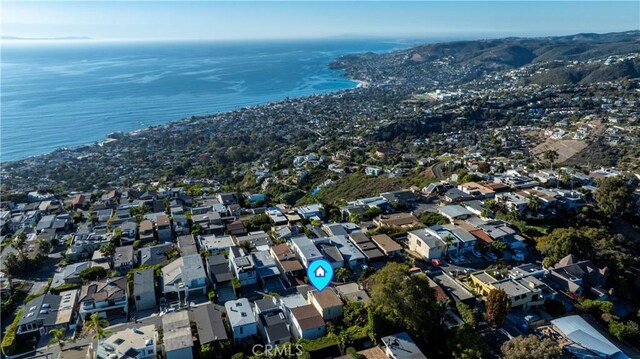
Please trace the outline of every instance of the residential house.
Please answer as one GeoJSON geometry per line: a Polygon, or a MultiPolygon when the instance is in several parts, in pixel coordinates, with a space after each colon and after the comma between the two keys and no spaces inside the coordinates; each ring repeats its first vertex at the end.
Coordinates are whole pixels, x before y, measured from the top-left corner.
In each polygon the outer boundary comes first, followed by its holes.
{"type": "Polygon", "coordinates": [[[296,208],[297,213],[303,218],[308,219],[315,219],[313,218],[322,219],[324,216],[324,209],[322,204],[312,204],[308,205],[301,206],[296,208]]]}
{"type": "Polygon", "coordinates": [[[416,227],[421,227],[424,225],[413,214],[407,213],[397,213],[395,214],[381,215],[377,217],[373,220],[374,225],[378,227],[407,228],[416,227]]]}
{"type": "Polygon", "coordinates": [[[193,254],[182,257],[179,257],[162,268],[162,281],[161,285],[164,296],[177,296],[178,300],[187,302],[189,296],[193,294],[206,294],[207,284],[207,277],[202,260],[199,254],[193,254]]]}
{"type": "Polygon", "coordinates": [[[531,276],[515,279],[508,278],[498,279],[492,275],[489,271],[480,271],[470,275],[471,280],[473,285],[482,295],[487,296],[491,291],[502,289],[509,297],[512,309],[521,309],[526,310],[538,307],[544,304],[545,300],[545,294],[552,295],[553,291],[545,284],[535,277],[531,276]]]}
{"type": "Polygon", "coordinates": [[[337,320],[342,317],[343,307],[342,301],[334,291],[330,288],[326,288],[321,291],[314,290],[309,292],[307,297],[308,303],[313,305],[325,321],[332,321],[337,320]]]}
{"type": "Polygon", "coordinates": [[[380,193],[380,196],[386,198],[389,202],[395,206],[399,206],[404,207],[410,206],[416,202],[416,195],[413,191],[406,189],[402,189],[402,190],[380,193]]]}
{"type": "Polygon", "coordinates": [[[363,253],[365,257],[368,262],[373,262],[380,261],[386,259],[386,257],[371,240],[368,236],[363,233],[359,232],[352,232],[348,237],[351,242],[363,253]]]}
{"type": "Polygon", "coordinates": [[[128,245],[126,246],[116,247],[113,259],[113,270],[117,271],[121,275],[126,275],[130,270],[134,268],[135,264],[134,259],[134,249],[132,245],[128,245]]]}
{"type": "Polygon", "coordinates": [[[524,213],[527,207],[529,201],[526,197],[521,194],[512,192],[504,192],[506,193],[501,193],[496,196],[496,200],[500,203],[504,203],[510,211],[516,211],[522,213],[524,213]]]}
{"type": "Polygon", "coordinates": [[[208,277],[214,289],[218,289],[220,287],[227,287],[231,286],[231,282],[233,278],[234,274],[229,267],[229,260],[223,255],[211,255],[206,258],[206,260],[208,277]]]}
{"type": "Polygon", "coordinates": [[[302,263],[306,269],[313,260],[324,258],[320,252],[313,242],[307,236],[301,235],[291,238],[291,243],[292,247],[301,263],[302,263]]]}
{"type": "Polygon", "coordinates": [[[151,220],[145,219],[140,222],[139,227],[139,240],[140,240],[142,244],[153,242],[155,239],[155,235],[154,226],[151,220]]]}
{"type": "Polygon", "coordinates": [[[291,248],[285,243],[270,247],[270,251],[275,260],[282,275],[283,273],[283,279],[288,280],[287,276],[295,277],[304,274],[304,268],[302,264],[298,261],[295,254],[291,248]]]}
{"type": "Polygon", "coordinates": [[[166,262],[168,260],[167,253],[168,253],[175,249],[173,243],[165,243],[152,246],[146,246],[138,249],[138,261],[139,265],[143,265],[152,266],[166,262]]]}
{"type": "MultiPolygon", "coordinates": [[[[172,217],[174,229],[174,231],[177,237],[178,236],[185,235],[189,233],[189,226],[187,216],[183,213],[175,213],[177,214],[172,213],[172,217]]],[[[181,208],[183,207],[178,207],[181,208]]]]}
{"type": "Polygon", "coordinates": [[[198,236],[198,241],[200,245],[200,248],[206,251],[210,254],[220,254],[224,252],[228,252],[235,244],[232,237],[230,236],[205,235],[203,236],[198,236]]]}
{"type": "Polygon", "coordinates": [[[315,308],[312,304],[308,304],[290,309],[291,318],[291,332],[295,340],[304,339],[316,339],[326,335],[326,324],[319,312],[315,308]]]}
{"type": "Polygon", "coordinates": [[[88,284],[82,286],[79,297],[80,308],[79,313],[82,320],[86,320],[86,317],[98,312],[100,317],[106,317],[116,315],[126,315],[128,312],[128,290],[127,277],[120,277],[112,278],[89,282],[88,284]]]}
{"type": "Polygon", "coordinates": [[[190,234],[186,234],[188,235],[179,236],[177,239],[178,248],[181,256],[186,256],[196,254],[198,254],[198,251],[194,237],[190,234]]]}
{"type": "Polygon", "coordinates": [[[437,237],[425,229],[421,229],[408,232],[407,238],[409,243],[409,250],[418,254],[427,259],[437,259],[441,257],[445,249],[445,244],[437,237]]]}
{"type": "Polygon", "coordinates": [[[609,271],[607,267],[601,268],[596,267],[590,260],[580,260],[573,255],[568,255],[560,260],[556,265],[549,269],[549,273],[546,278],[548,283],[553,287],[573,297],[592,295],[599,299],[606,299],[609,294],[605,287],[609,275],[609,271]]]}
{"type": "Polygon", "coordinates": [[[65,253],[65,257],[71,261],[78,261],[91,258],[95,250],[99,249],[101,245],[108,243],[110,240],[106,234],[106,229],[96,229],[95,231],[91,225],[81,225],[73,236],[71,244],[65,253]]]}
{"type": "Polygon", "coordinates": [[[256,268],[251,255],[246,255],[243,249],[238,247],[232,247],[229,253],[229,261],[231,265],[231,268],[235,274],[236,277],[241,285],[251,285],[257,283],[257,275],[256,268]]]}
{"type": "Polygon", "coordinates": [[[257,322],[252,311],[249,301],[245,298],[240,298],[233,301],[227,301],[225,304],[227,315],[232,332],[233,338],[235,343],[239,343],[248,338],[257,334],[257,322]]]}
{"type": "Polygon", "coordinates": [[[257,318],[258,329],[265,343],[272,345],[278,345],[291,341],[291,335],[289,325],[283,312],[277,304],[277,300],[274,298],[266,298],[254,301],[256,320],[257,318]]]}
{"type": "Polygon", "coordinates": [[[406,332],[402,332],[392,335],[387,336],[380,338],[384,347],[384,351],[388,358],[395,359],[428,359],[420,350],[411,338],[406,332]]]}
{"type": "Polygon", "coordinates": [[[129,220],[120,224],[119,227],[121,232],[121,236],[120,240],[122,245],[128,245],[132,244],[136,240],[137,234],[137,223],[133,220],[129,220]]]}
{"type": "Polygon", "coordinates": [[[155,308],[157,304],[155,286],[155,277],[153,269],[146,269],[144,270],[140,270],[133,273],[133,291],[135,306],[137,311],[155,308]]]}
{"type": "Polygon", "coordinates": [[[572,315],[559,318],[551,321],[551,326],[555,334],[561,338],[563,342],[562,350],[569,357],[581,359],[600,358],[607,358],[626,359],[631,357],[613,343],[594,326],[578,315],[572,315]]]}
{"type": "Polygon", "coordinates": [[[89,261],[85,262],[73,263],[69,264],[65,267],[57,268],[52,280],[51,284],[51,288],[55,288],[67,284],[82,284],[82,279],[79,274],[84,270],[90,268],[92,263],[89,261]]]}
{"type": "Polygon", "coordinates": [[[197,330],[198,341],[200,345],[222,341],[226,341],[228,337],[223,316],[223,312],[215,307],[214,303],[209,303],[189,308],[189,317],[191,322],[194,322],[197,330]]]}
{"type": "Polygon", "coordinates": [[[276,291],[282,286],[278,278],[280,275],[280,270],[279,270],[275,260],[269,251],[257,251],[251,253],[252,258],[256,268],[258,279],[260,283],[265,289],[265,291],[276,291]]]}
{"type": "Polygon", "coordinates": [[[466,193],[457,188],[451,188],[447,190],[446,191],[443,196],[444,201],[448,202],[449,203],[457,203],[465,201],[474,199],[475,198],[471,195],[466,193]]]}
{"type": "Polygon", "coordinates": [[[375,235],[370,238],[386,256],[391,257],[400,257],[402,250],[402,246],[395,241],[386,234],[382,234],[378,235],[375,235]]]}
{"type": "MultiPolygon", "coordinates": [[[[367,257],[349,240],[343,234],[334,236],[323,238],[316,241],[317,244],[327,244],[335,246],[339,250],[340,254],[344,259],[346,265],[353,269],[361,269],[365,264],[367,257]]],[[[383,254],[376,248],[380,255],[383,254]]]]}
{"type": "Polygon", "coordinates": [[[189,316],[189,312],[185,310],[165,314],[162,318],[163,340],[164,351],[166,359],[193,359],[193,347],[194,345],[189,316]]]}
{"type": "Polygon", "coordinates": [[[446,205],[448,206],[439,207],[438,212],[452,222],[458,219],[464,219],[468,218],[474,214],[464,207],[460,205],[446,205]]]}
{"type": "Polygon", "coordinates": [[[226,224],[226,229],[228,234],[233,235],[243,235],[247,233],[247,230],[242,221],[238,220],[236,220],[226,224]]]}
{"type": "Polygon", "coordinates": [[[460,184],[457,188],[461,191],[471,196],[476,199],[489,199],[495,197],[495,192],[492,188],[488,187],[481,183],[473,182],[465,182],[467,183],[460,184]]]}
{"type": "Polygon", "coordinates": [[[263,231],[254,231],[245,236],[237,236],[236,240],[239,246],[248,246],[252,250],[256,249],[263,250],[268,250],[273,244],[273,243],[269,235],[263,231]]]}
{"type": "Polygon", "coordinates": [[[77,320],[77,314],[76,310],[78,291],[74,289],[60,293],[60,295],[56,295],[47,293],[37,297],[26,303],[23,311],[18,323],[16,333],[18,338],[22,340],[29,338],[38,338],[49,330],[58,328],[73,329],[77,320]]]}
{"type": "Polygon", "coordinates": [[[98,343],[96,353],[96,359],[124,358],[147,359],[153,359],[157,358],[157,353],[156,348],[158,344],[158,334],[154,325],[147,325],[134,328],[128,328],[115,332],[98,343]]]}
{"type": "Polygon", "coordinates": [[[356,283],[348,283],[336,286],[335,288],[337,292],[344,302],[354,301],[359,302],[365,305],[369,303],[370,299],[369,295],[356,283]]]}
{"type": "Polygon", "coordinates": [[[157,235],[158,240],[160,243],[173,242],[173,232],[170,219],[166,214],[160,214],[156,216],[155,224],[157,235]]]}

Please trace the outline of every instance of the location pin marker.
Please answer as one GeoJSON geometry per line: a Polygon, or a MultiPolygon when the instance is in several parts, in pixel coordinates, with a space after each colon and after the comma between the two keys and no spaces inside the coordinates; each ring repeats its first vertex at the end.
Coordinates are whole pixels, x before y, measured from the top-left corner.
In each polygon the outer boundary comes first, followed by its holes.
{"type": "Polygon", "coordinates": [[[319,259],[314,261],[308,266],[307,270],[307,274],[309,281],[317,290],[317,291],[321,291],[326,288],[333,279],[334,271],[329,262],[323,259],[319,259]]]}

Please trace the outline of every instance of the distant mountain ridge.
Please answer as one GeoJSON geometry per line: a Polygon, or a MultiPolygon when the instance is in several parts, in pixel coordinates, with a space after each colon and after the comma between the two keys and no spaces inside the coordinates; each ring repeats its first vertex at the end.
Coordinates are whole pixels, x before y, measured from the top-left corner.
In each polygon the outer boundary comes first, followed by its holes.
{"type": "MultiPolygon", "coordinates": [[[[634,30],[625,32],[601,34],[589,33],[554,37],[520,38],[515,37],[499,39],[459,41],[429,44],[384,54],[367,53],[343,56],[333,63],[332,67],[346,70],[347,75],[356,79],[383,82],[391,78],[409,85],[428,85],[431,73],[437,69],[439,64],[468,68],[469,76],[462,80],[470,80],[489,72],[513,69],[531,64],[553,61],[581,61],[615,55],[640,53],[640,31],[634,30]]],[[[635,73],[635,66],[632,66],[634,70],[627,69],[630,75],[635,73]]],[[[578,81],[590,78],[585,74],[578,81]]],[[[600,76],[596,71],[592,76],[596,78],[600,76]]]]}

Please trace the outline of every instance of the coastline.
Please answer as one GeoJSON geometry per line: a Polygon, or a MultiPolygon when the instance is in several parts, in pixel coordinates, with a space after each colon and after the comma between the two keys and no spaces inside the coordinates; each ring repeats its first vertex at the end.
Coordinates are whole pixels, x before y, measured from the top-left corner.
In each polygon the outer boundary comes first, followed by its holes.
{"type": "Polygon", "coordinates": [[[367,81],[345,77],[345,79],[354,83],[354,87],[327,92],[310,94],[294,98],[284,98],[274,101],[269,101],[253,105],[243,106],[238,108],[216,112],[206,113],[207,114],[189,116],[167,121],[167,122],[148,126],[128,131],[113,131],[107,134],[101,139],[86,143],[69,146],[61,146],[51,151],[44,153],[32,155],[17,159],[7,161],[3,161],[0,153],[0,167],[4,165],[36,160],[53,154],[58,151],[74,151],[89,147],[101,147],[113,140],[113,135],[119,133],[126,136],[130,136],[134,137],[143,135],[147,132],[156,129],[164,127],[169,127],[183,123],[187,123],[200,120],[252,108],[264,106],[292,99],[302,99],[320,96],[333,95],[341,92],[367,88],[371,84],[367,81]]]}
{"type": "Polygon", "coordinates": [[[370,86],[370,84],[368,81],[353,79],[349,79],[352,81],[356,83],[357,83],[356,88],[366,88],[370,86]]]}

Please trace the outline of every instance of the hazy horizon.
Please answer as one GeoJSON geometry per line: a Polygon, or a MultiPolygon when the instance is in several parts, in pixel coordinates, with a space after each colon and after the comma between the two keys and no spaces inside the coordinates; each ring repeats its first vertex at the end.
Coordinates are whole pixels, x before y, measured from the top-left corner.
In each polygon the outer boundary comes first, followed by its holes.
{"type": "Polygon", "coordinates": [[[376,2],[219,2],[215,1],[177,2],[103,2],[97,1],[73,2],[4,2],[2,6],[2,41],[54,41],[49,38],[86,37],[93,41],[207,41],[325,39],[354,38],[403,38],[408,40],[429,39],[470,39],[518,36],[527,37],[628,31],[640,29],[640,2],[632,1],[603,2],[593,1],[584,2],[562,1],[536,2],[528,1],[376,2]],[[6,37],[27,38],[19,40],[11,40],[6,37]]]}

